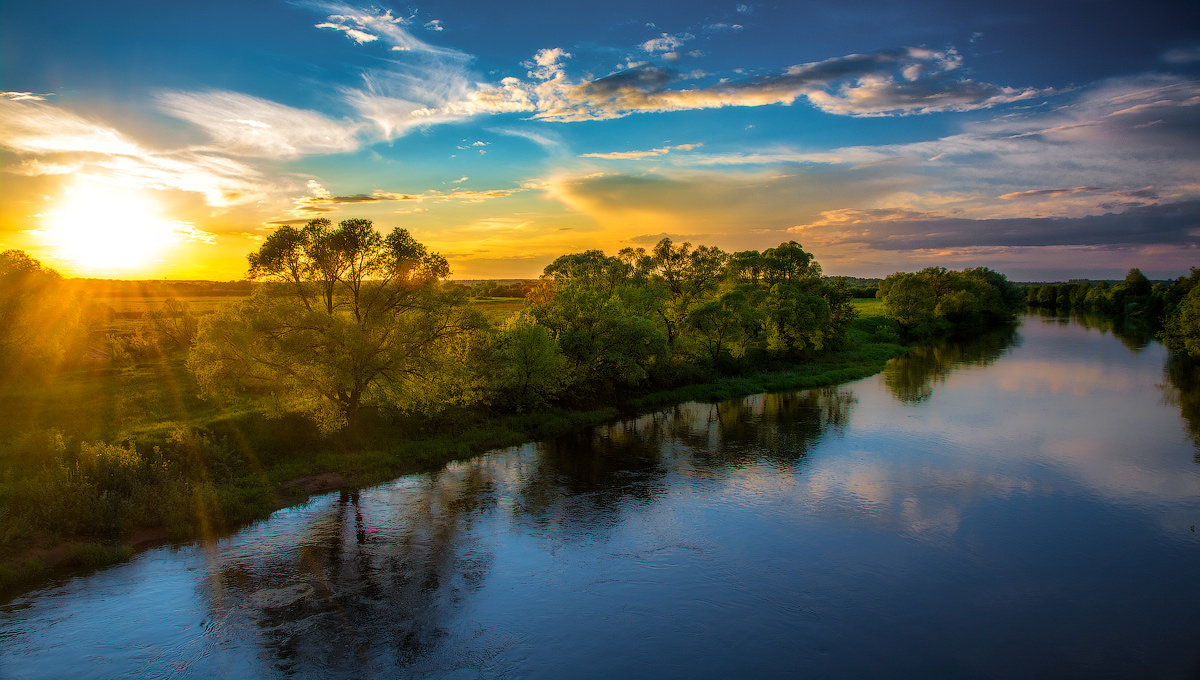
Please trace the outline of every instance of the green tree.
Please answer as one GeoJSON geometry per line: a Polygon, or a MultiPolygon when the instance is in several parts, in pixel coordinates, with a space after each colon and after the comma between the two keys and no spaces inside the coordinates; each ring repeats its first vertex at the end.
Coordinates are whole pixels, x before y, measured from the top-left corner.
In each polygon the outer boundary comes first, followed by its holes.
{"type": "Polygon", "coordinates": [[[649,261],[654,280],[663,290],[663,304],[656,310],[663,323],[669,345],[674,348],[680,335],[686,328],[687,317],[694,307],[716,291],[727,255],[716,247],[702,246],[693,249],[690,243],[675,244],[668,238],[662,238],[653,249],[649,261]]]}
{"type": "Polygon", "coordinates": [[[698,305],[689,314],[688,323],[700,339],[709,357],[715,365],[726,355],[740,361],[761,333],[764,315],[758,307],[751,304],[744,290],[736,289],[725,293],[718,298],[698,305]]]}
{"type": "Polygon", "coordinates": [[[1200,285],[1192,287],[1182,299],[1172,313],[1168,316],[1161,335],[1164,344],[1173,351],[1187,356],[1193,359],[1200,359],[1200,285]]]}
{"type": "Polygon", "coordinates": [[[646,379],[650,368],[668,356],[666,337],[650,320],[631,311],[621,297],[581,282],[569,282],[558,287],[553,298],[544,303],[532,305],[531,311],[538,323],[550,330],[574,371],[574,383],[594,393],[610,393],[619,385],[634,385],[646,379]]]}
{"type": "Polygon", "coordinates": [[[316,219],[299,230],[282,226],[248,257],[251,277],[264,281],[245,302],[224,308],[204,319],[188,360],[205,394],[255,396],[280,409],[299,409],[312,415],[323,429],[357,428],[361,406],[369,402],[404,409],[422,408],[454,395],[452,382],[444,379],[463,363],[465,338],[480,325],[478,317],[468,312],[461,292],[440,290],[439,279],[450,273],[444,257],[428,251],[402,228],[381,236],[368,220],[345,220],[334,229],[327,219],[316,219]]]}
{"type": "Polygon", "coordinates": [[[484,387],[494,405],[519,411],[540,407],[549,403],[568,386],[570,379],[570,367],[567,359],[548,328],[538,325],[529,313],[521,313],[511,317],[498,329],[491,334],[488,342],[483,344],[478,359],[478,369],[483,376],[484,387]]]}
{"type": "Polygon", "coordinates": [[[882,298],[886,313],[907,331],[927,326],[935,317],[936,301],[933,286],[923,277],[915,273],[898,273],[888,276],[880,285],[879,296],[882,298]]]}

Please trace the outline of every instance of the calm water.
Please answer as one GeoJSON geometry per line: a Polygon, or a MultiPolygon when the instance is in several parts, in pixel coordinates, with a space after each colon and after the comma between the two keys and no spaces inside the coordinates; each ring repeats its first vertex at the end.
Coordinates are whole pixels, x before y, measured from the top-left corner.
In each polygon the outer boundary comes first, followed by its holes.
{"type": "Polygon", "coordinates": [[[1016,334],[917,352],[873,378],[836,388],[670,408],[564,440],[526,445],[352,494],[321,496],[214,544],[152,550],[123,565],[30,594],[0,609],[0,677],[596,677],[1195,677],[1200,671],[1200,471],[1188,418],[1200,424],[1200,393],[1165,371],[1163,348],[1070,323],[1030,317],[1016,334]]]}

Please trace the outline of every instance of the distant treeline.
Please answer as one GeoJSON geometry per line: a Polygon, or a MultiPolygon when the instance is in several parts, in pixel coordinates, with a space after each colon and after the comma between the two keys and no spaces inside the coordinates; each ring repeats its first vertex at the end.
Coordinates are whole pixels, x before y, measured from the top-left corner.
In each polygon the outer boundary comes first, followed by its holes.
{"type": "Polygon", "coordinates": [[[1092,312],[1127,326],[1135,327],[1157,335],[1166,346],[1182,358],[1200,359],[1200,270],[1193,268],[1188,276],[1181,276],[1172,281],[1152,283],[1138,268],[1130,269],[1124,280],[1111,284],[1107,282],[1073,282],[1026,287],[1026,300],[1030,306],[1064,312],[1092,312]]]}

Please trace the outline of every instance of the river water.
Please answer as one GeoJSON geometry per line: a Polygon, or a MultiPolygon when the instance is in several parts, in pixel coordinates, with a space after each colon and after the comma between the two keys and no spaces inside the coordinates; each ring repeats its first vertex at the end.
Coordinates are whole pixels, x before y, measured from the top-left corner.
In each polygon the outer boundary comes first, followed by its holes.
{"type": "Polygon", "coordinates": [[[1200,391],[1166,367],[1163,347],[1061,319],[1026,318],[1017,332],[916,351],[877,376],[843,386],[709,404],[689,403],[604,426],[583,435],[511,448],[355,493],[320,496],[217,542],[151,550],[124,564],[32,592],[0,608],[0,677],[324,677],[547,678],[580,677],[1195,677],[1200,671],[1200,474],[1197,455],[1200,391]]]}

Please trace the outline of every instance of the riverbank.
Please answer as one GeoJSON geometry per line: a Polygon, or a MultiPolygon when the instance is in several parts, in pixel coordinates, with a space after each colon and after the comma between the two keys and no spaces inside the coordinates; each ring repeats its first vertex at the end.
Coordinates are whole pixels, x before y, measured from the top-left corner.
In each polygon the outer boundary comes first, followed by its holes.
{"type": "MultiPolygon", "coordinates": [[[[352,447],[334,438],[321,438],[299,419],[272,420],[241,414],[223,417],[209,413],[201,430],[177,430],[164,437],[160,431],[135,444],[130,437],[121,444],[82,444],[76,453],[51,433],[43,443],[28,444],[24,457],[39,456],[41,473],[24,481],[13,476],[23,454],[14,446],[3,481],[8,500],[0,562],[0,601],[55,577],[81,573],[128,559],[136,551],[169,542],[216,539],[317,494],[376,485],[401,476],[434,470],[451,461],[468,458],[493,449],[562,436],[624,416],[687,401],[718,401],[765,392],[814,388],[853,381],[881,372],[888,360],[902,355],[911,348],[889,341],[892,336],[880,330],[884,317],[868,313],[854,324],[847,347],[769,371],[632,396],[611,407],[572,410],[557,408],[527,414],[487,416],[468,409],[428,421],[416,421],[380,428],[361,446],[352,447]],[[107,475],[118,487],[127,476],[123,499],[95,486],[81,486],[75,473],[85,465],[92,476],[107,475]],[[188,461],[200,470],[181,471],[188,461]]],[[[181,375],[159,369],[157,375],[177,390],[181,375]]]]}

